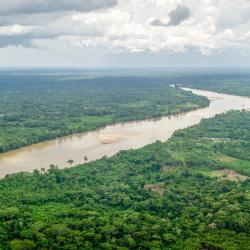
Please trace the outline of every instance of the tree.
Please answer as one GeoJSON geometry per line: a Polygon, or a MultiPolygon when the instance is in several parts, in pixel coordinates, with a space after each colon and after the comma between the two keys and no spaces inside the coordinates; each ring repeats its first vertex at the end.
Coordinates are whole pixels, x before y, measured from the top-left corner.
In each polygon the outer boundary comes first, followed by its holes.
{"type": "Polygon", "coordinates": [[[71,159],[66,162],[71,165],[75,162],[71,159]]]}
{"type": "Polygon", "coordinates": [[[31,250],[36,249],[36,245],[33,241],[29,240],[25,239],[27,240],[12,240],[11,242],[11,246],[12,250],[31,250]]]}

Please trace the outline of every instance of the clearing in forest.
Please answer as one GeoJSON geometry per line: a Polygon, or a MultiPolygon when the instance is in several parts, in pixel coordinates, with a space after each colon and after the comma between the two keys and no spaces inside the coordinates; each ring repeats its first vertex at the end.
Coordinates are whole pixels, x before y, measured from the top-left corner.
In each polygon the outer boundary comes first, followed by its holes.
{"type": "Polygon", "coordinates": [[[150,190],[157,193],[162,197],[164,195],[165,189],[163,188],[163,184],[161,183],[157,183],[159,184],[146,184],[144,187],[145,190],[150,190]]]}
{"type": "Polygon", "coordinates": [[[217,177],[230,180],[233,181],[244,181],[249,178],[248,177],[240,174],[233,170],[229,169],[224,169],[220,170],[217,170],[212,172],[211,175],[213,177],[217,177]]]}
{"type": "Polygon", "coordinates": [[[238,159],[225,155],[223,155],[219,157],[218,160],[220,160],[222,162],[226,163],[230,163],[235,161],[238,159]]]}

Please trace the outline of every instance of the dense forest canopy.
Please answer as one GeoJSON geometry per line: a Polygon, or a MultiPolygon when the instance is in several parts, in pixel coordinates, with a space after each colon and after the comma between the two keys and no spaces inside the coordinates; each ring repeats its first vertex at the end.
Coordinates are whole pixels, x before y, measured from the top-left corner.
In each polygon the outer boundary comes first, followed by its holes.
{"type": "Polygon", "coordinates": [[[221,93],[233,94],[241,96],[245,96],[250,97],[250,73],[247,71],[240,72],[213,72],[207,73],[209,72],[197,73],[196,74],[192,73],[168,78],[170,82],[174,82],[185,86],[207,90],[213,91],[221,93]]]}
{"type": "Polygon", "coordinates": [[[21,71],[0,71],[0,153],[3,152],[39,142],[74,133],[88,131],[113,123],[131,120],[139,120],[180,113],[203,107],[208,105],[208,101],[206,98],[197,96],[175,88],[169,87],[168,82],[162,78],[152,77],[139,77],[133,76],[129,77],[104,77],[96,76],[93,72],[91,77],[85,75],[80,71],[67,72],[61,71],[21,71]]]}
{"type": "MultiPolygon", "coordinates": [[[[97,161],[62,170],[53,165],[47,170],[36,170],[32,173],[21,173],[7,176],[0,181],[0,249],[7,250],[50,249],[85,250],[114,249],[125,250],[129,249],[216,250],[249,250],[250,234],[250,112],[244,111],[232,111],[201,122],[200,124],[176,132],[170,140],[164,143],[157,142],[138,150],[123,151],[110,158],[104,157],[97,161]]],[[[0,71],[0,153],[16,148],[80,131],[87,131],[116,122],[151,118],[193,110],[208,105],[208,99],[168,86],[175,84],[233,94],[250,96],[250,75],[245,72],[236,74],[211,72],[195,74],[191,72],[164,74],[152,76],[132,76],[103,75],[103,72],[88,74],[76,71],[16,71],[0,71]]]]}
{"type": "Polygon", "coordinates": [[[166,143],[157,142],[138,150],[123,151],[110,158],[105,157],[97,161],[78,166],[70,169],[60,170],[53,166],[47,171],[35,171],[31,174],[22,173],[8,176],[0,182],[0,249],[104,249],[178,249],[245,250],[250,249],[250,216],[249,212],[250,202],[250,173],[249,169],[250,159],[249,128],[250,112],[233,111],[208,120],[203,120],[201,124],[178,132],[166,143]]]}

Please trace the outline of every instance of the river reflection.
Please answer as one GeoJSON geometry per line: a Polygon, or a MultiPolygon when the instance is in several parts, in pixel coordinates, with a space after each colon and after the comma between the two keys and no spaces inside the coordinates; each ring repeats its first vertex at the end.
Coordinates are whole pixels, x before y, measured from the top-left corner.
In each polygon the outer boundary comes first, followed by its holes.
{"type": "MultiPolygon", "coordinates": [[[[165,117],[158,119],[135,122],[130,122],[108,126],[99,130],[81,134],[77,134],[38,144],[23,148],[0,155],[0,177],[4,177],[7,174],[23,171],[31,171],[35,169],[48,168],[51,163],[59,166],[59,168],[63,168],[71,166],[66,162],[70,159],[74,160],[74,165],[85,162],[85,156],[87,156],[89,161],[95,160],[105,155],[109,156],[113,155],[121,150],[140,148],[157,140],[166,141],[176,130],[188,127],[198,123],[204,118],[209,118],[221,113],[232,110],[250,109],[250,98],[236,96],[216,93],[208,91],[196,90],[193,89],[192,92],[197,95],[206,96],[211,102],[209,107],[171,117],[165,117]]],[[[189,92],[191,89],[184,88],[189,92]]]]}

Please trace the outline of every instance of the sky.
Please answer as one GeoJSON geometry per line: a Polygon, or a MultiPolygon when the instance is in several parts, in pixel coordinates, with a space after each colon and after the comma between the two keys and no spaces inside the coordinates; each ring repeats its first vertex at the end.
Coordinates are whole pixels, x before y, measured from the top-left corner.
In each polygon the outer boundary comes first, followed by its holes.
{"type": "Polygon", "coordinates": [[[0,67],[149,67],[250,67],[250,0],[244,0],[52,0],[10,0],[0,2],[0,67]]]}

